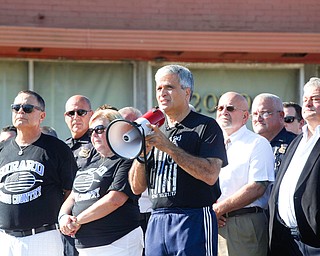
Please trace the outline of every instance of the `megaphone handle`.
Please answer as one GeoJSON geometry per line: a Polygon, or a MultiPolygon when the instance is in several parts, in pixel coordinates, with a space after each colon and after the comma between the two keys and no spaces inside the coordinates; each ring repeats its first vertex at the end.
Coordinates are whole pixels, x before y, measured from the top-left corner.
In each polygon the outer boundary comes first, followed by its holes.
{"type": "Polygon", "coordinates": [[[137,158],[138,162],[142,163],[143,164],[144,164],[145,169],[145,173],[147,180],[148,183],[151,188],[154,188],[154,184],[150,182],[150,176],[149,178],[150,174],[148,172],[148,157],[146,152],[145,135],[144,129],[141,129],[142,131],[143,140],[142,141],[143,157],[143,161],[141,161],[142,159],[138,156],[137,158]]]}
{"type": "Polygon", "coordinates": [[[146,171],[148,171],[147,164],[148,166],[147,158],[146,149],[145,138],[145,134],[144,129],[142,129],[142,133],[143,137],[142,144],[143,151],[144,157],[143,155],[144,159],[145,172],[146,176],[148,172],[146,171]]]}

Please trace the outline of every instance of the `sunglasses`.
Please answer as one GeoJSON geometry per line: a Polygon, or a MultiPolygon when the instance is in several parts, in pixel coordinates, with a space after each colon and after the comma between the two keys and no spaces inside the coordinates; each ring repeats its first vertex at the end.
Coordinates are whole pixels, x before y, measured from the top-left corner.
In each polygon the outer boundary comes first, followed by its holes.
{"type": "Polygon", "coordinates": [[[81,117],[86,115],[89,111],[81,109],[77,109],[79,110],[74,110],[66,112],[65,114],[71,117],[72,116],[73,116],[77,113],[78,116],[82,116],[81,117]]]}
{"type": "Polygon", "coordinates": [[[18,112],[22,107],[23,112],[27,113],[31,113],[34,109],[36,109],[43,112],[44,110],[41,108],[37,106],[29,104],[11,104],[11,109],[15,111],[16,112],[18,112]]]}
{"type": "Polygon", "coordinates": [[[296,118],[295,116],[287,116],[285,117],[284,118],[284,122],[287,123],[293,123],[296,118]]]}
{"type": "Polygon", "coordinates": [[[235,112],[233,111],[237,110],[246,111],[241,109],[234,107],[236,106],[230,105],[225,105],[227,106],[223,105],[219,105],[221,106],[217,106],[214,108],[218,111],[223,111],[225,109],[229,112],[235,112]]]}
{"type": "Polygon", "coordinates": [[[90,128],[88,129],[88,133],[89,137],[91,137],[95,131],[96,134],[101,134],[105,131],[107,127],[102,125],[99,125],[94,128],[90,128]]]}

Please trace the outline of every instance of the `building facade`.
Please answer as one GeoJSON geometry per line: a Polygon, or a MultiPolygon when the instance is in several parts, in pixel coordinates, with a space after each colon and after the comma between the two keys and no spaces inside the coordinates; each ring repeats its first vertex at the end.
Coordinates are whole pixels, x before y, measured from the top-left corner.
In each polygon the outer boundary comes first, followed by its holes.
{"type": "Polygon", "coordinates": [[[143,112],[155,105],[153,76],[158,67],[171,63],[178,63],[188,66],[195,75],[196,88],[192,103],[198,111],[215,117],[214,109],[220,95],[231,90],[243,93],[250,100],[263,91],[277,94],[285,101],[296,101],[300,103],[302,86],[311,76],[320,76],[320,36],[319,17],[320,5],[317,0],[307,0],[302,2],[297,0],[284,1],[230,0],[190,0],[162,1],[148,0],[126,1],[94,0],[90,1],[76,0],[63,1],[21,0],[0,0],[0,81],[1,103],[3,111],[0,122],[2,126],[11,123],[10,104],[18,91],[24,89],[33,89],[43,95],[47,103],[47,116],[45,124],[55,127],[61,139],[68,137],[68,131],[63,119],[64,103],[72,94],[84,94],[92,100],[94,109],[102,104],[107,103],[119,108],[131,105],[137,107],[143,112]]]}

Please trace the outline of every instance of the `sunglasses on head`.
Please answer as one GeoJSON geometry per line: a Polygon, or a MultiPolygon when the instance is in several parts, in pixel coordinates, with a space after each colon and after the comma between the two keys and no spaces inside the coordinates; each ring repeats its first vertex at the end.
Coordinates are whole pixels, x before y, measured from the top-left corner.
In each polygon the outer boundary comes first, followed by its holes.
{"type": "Polygon", "coordinates": [[[37,106],[30,104],[11,104],[11,109],[15,111],[16,112],[18,112],[22,107],[23,112],[28,113],[30,113],[34,110],[32,109],[36,109],[43,112],[43,109],[37,106]]]}
{"type": "MultiPolygon", "coordinates": [[[[242,110],[240,109],[239,109],[232,105],[225,105],[227,106],[223,105],[219,105],[221,106],[217,106],[214,108],[218,111],[223,111],[225,108],[228,112],[232,112],[236,110],[242,110]]],[[[243,109],[242,111],[244,111],[243,109]]]]}
{"type": "Polygon", "coordinates": [[[77,109],[79,110],[74,110],[66,112],[65,114],[69,116],[73,116],[77,113],[78,116],[85,116],[89,111],[81,109],[77,109]]]}
{"type": "Polygon", "coordinates": [[[294,116],[287,116],[285,117],[284,118],[284,122],[286,123],[290,123],[295,122],[293,121],[297,118],[294,116]]]}
{"type": "Polygon", "coordinates": [[[89,128],[88,131],[88,135],[91,137],[92,136],[94,132],[98,134],[102,134],[106,129],[107,127],[103,125],[99,125],[93,128],[89,128]]]}

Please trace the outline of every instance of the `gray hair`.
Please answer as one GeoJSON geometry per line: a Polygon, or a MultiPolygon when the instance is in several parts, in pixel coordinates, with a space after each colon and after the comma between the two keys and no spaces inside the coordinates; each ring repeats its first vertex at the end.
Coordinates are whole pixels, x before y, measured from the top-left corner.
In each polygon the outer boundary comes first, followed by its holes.
{"type": "Polygon", "coordinates": [[[155,79],[156,83],[162,76],[169,74],[177,74],[179,79],[179,82],[181,86],[183,89],[188,88],[190,88],[190,100],[191,100],[194,89],[194,79],[192,74],[190,70],[187,68],[180,65],[166,65],[159,69],[158,70],[155,75],[155,79]]]}
{"type": "Polygon", "coordinates": [[[43,98],[36,92],[31,90],[23,90],[19,92],[18,95],[21,94],[25,94],[30,95],[36,98],[37,101],[40,106],[38,107],[40,107],[42,112],[46,111],[45,110],[45,102],[43,98]]]}
{"type": "Polygon", "coordinates": [[[122,115],[124,119],[131,121],[135,121],[138,118],[142,116],[142,114],[140,110],[136,108],[132,107],[128,106],[130,107],[125,107],[118,110],[118,112],[122,115]]]}
{"type": "Polygon", "coordinates": [[[304,88],[309,87],[316,87],[320,88],[320,78],[316,77],[314,77],[310,78],[310,80],[305,84],[304,88]]]}
{"type": "Polygon", "coordinates": [[[255,97],[254,101],[259,98],[273,102],[272,103],[272,107],[273,105],[274,110],[279,111],[283,111],[283,104],[281,98],[276,95],[269,93],[261,93],[255,97]]]}

